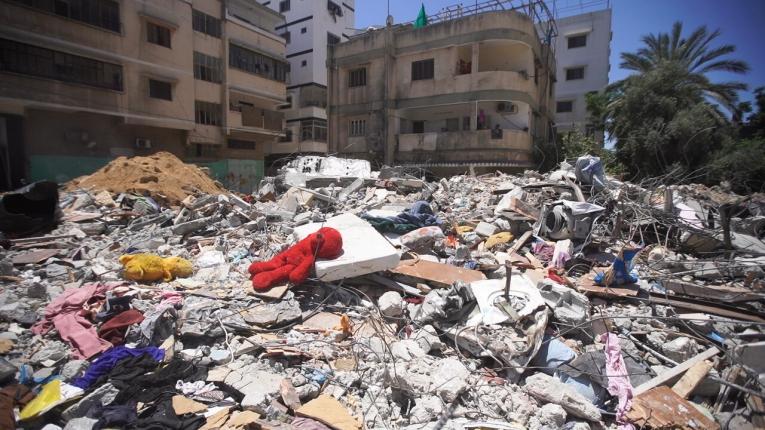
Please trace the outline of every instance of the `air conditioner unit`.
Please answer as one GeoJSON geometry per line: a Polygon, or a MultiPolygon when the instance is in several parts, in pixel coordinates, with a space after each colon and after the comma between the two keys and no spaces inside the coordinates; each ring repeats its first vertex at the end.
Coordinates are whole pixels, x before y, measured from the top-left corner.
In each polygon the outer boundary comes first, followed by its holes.
{"type": "Polygon", "coordinates": [[[514,114],[518,112],[518,108],[516,104],[511,102],[501,102],[497,104],[497,112],[502,113],[509,113],[514,114]]]}
{"type": "Polygon", "coordinates": [[[135,143],[135,147],[138,149],[150,149],[152,148],[150,139],[142,138],[136,138],[135,143]]]}

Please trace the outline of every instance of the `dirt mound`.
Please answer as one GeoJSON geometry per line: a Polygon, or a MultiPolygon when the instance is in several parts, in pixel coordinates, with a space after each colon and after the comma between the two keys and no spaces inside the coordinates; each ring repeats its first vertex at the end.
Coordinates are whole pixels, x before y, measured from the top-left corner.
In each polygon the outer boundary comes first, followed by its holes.
{"type": "Polygon", "coordinates": [[[175,156],[167,152],[159,152],[150,156],[144,157],[119,157],[92,174],[74,179],[67,184],[66,189],[71,190],[79,188],[90,190],[106,190],[113,193],[134,193],[150,196],[163,205],[177,205],[189,195],[200,193],[218,194],[226,191],[197,166],[185,163],[175,156]]]}

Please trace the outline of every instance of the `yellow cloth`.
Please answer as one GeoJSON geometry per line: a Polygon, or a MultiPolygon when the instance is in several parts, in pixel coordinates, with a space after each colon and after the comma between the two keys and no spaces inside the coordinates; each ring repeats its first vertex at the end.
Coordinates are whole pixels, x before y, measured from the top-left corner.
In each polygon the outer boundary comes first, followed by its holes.
{"type": "Polygon", "coordinates": [[[456,232],[459,234],[464,234],[470,232],[474,230],[474,227],[470,226],[459,226],[457,227],[456,228],[456,232]]]}
{"type": "Polygon", "coordinates": [[[189,277],[193,272],[192,262],[179,257],[174,257],[164,258],[151,254],[135,254],[131,255],[124,255],[119,258],[120,263],[124,265],[124,278],[129,280],[140,281],[155,281],[162,280],[166,282],[170,281],[176,277],[189,277]]]}
{"type": "Polygon", "coordinates": [[[62,401],[61,390],[61,379],[54,379],[45,385],[44,385],[40,393],[21,410],[19,416],[20,420],[26,420],[34,417],[50,409],[62,401]]]}
{"type": "Polygon", "coordinates": [[[486,249],[491,249],[497,245],[507,243],[513,240],[514,236],[509,232],[501,232],[495,234],[491,236],[486,240],[485,245],[486,249]]]}

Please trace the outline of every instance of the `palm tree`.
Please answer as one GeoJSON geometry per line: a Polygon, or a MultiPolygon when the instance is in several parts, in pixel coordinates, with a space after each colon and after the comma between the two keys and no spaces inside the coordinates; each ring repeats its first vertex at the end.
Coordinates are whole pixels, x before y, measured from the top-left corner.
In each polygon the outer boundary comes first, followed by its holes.
{"type": "Polygon", "coordinates": [[[673,24],[671,34],[666,33],[650,34],[641,38],[645,46],[634,53],[622,53],[620,66],[625,69],[635,71],[644,74],[671,64],[685,71],[683,78],[685,84],[696,87],[706,96],[716,101],[723,107],[732,113],[736,113],[738,106],[738,91],[747,89],[746,84],[736,81],[716,83],[711,82],[705,75],[710,72],[721,71],[743,74],[750,70],[746,62],[734,59],[722,58],[736,51],[735,45],[713,46],[713,42],[721,34],[719,29],[711,32],[704,26],[699,27],[686,38],[682,37],[682,23],[678,21],[673,24]]]}

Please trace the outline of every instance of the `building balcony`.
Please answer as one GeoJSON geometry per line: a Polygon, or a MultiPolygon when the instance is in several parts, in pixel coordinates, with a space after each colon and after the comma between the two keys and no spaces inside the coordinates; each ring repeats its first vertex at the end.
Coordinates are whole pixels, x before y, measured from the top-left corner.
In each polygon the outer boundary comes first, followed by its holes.
{"type": "Polygon", "coordinates": [[[396,155],[397,161],[407,162],[454,163],[471,163],[490,162],[523,164],[531,161],[533,144],[531,135],[524,131],[508,129],[502,129],[501,133],[497,130],[457,131],[453,132],[433,132],[413,134],[398,134],[398,151],[396,155]]]}

